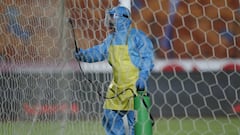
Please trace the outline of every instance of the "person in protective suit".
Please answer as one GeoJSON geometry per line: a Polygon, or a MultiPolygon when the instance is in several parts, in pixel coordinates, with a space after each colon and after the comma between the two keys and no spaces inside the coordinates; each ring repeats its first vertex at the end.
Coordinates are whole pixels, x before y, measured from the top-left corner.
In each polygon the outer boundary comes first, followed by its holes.
{"type": "Polygon", "coordinates": [[[85,50],[80,48],[76,53],[75,51],[75,57],[77,60],[90,63],[102,61],[107,59],[112,68],[113,72],[113,77],[106,94],[106,99],[105,99],[103,108],[104,108],[103,114],[102,123],[107,135],[126,135],[123,122],[123,116],[126,115],[128,123],[129,129],[129,134],[134,135],[134,123],[135,119],[134,112],[134,95],[137,94],[137,90],[144,90],[146,86],[146,82],[153,67],[153,46],[151,41],[147,37],[144,32],[131,27],[130,11],[126,8],[122,6],[118,6],[106,11],[105,24],[112,32],[108,34],[105,40],[100,44],[92,47],[85,50]]]}

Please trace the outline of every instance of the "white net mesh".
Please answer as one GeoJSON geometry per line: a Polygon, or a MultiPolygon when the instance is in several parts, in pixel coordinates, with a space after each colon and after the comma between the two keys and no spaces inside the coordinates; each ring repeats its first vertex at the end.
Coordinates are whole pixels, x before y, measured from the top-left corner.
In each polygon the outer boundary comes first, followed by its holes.
{"type": "MultiPolygon", "coordinates": [[[[0,0],[0,7],[0,135],[70,135],[74,134],[89,135],[96,135],[105,134],[101,124],[103,96],[111,79],[111,69],[106,62],[90,64],[80,63],[84,72],[80,71],[78,64],[73,57],[73,52],[75,51],[74,38],[69,20],[72,20],[75,35],[78,47],[86,49],[102,42],[108,32],[104,25],[105,10],[118,4],[117,0],[8,0],[0,0]]],[[[153,42],[155,57],[155,66],[148,82],[148,88],[152,100],[151,113],[155,120],[153,135],[235,135],[240,134],[239,124],[240,102],[240,45],[240,2],[227,0],[133,0],[131,10],[133,22],[132,26],[143,30],[153,42]]]]}

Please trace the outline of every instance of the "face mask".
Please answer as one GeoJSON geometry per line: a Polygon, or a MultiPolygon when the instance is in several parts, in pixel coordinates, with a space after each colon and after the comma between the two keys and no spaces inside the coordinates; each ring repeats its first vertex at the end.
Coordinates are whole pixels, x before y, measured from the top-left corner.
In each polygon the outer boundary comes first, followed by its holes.
{"type": "Polygon", "coordinates": [[[113,14],[106,12],[105,17],[105,23],[104,21],[105,26],[109,28],[113,28],[115,26],[116,22],[116,18],[117,18],[115,13],[113,14]]]}
{"type": "Polygon", "coordinates": [[[128,18],[128,16],[126,15],[120,15],[116,13],[115,14],[113,10],[107,10],[105,14],[105,19],[104,23],[106,27],[110,28],[114,28],[116,26],[116,22],[119,18],[123,17],[128,18]]]}

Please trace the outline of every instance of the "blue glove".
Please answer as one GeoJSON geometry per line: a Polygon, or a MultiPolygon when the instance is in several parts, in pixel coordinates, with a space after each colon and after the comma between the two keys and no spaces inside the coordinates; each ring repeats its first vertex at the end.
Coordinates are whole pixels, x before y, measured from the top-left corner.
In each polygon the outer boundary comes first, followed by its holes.
{"type": "Polygon", "coordinates": [[[139,77],[137,81],[136,80],[136,85],[137,91],[144,91],[145,90],[146,82],[147,78],[148,80],[148,74],[149,74],[148,70],[141,70],[139,74],[139,77]]]}
{"type": "Polygon", "coordinates": [[[145,80],[140,78],[136,81],[136,87],[137,91],[144,91],[145,89],[145,80]]]}
{"type": "Polygon", "coordinates": [[[83,54],[80,48],[77,52],[75,50],[74,54],[75,58],[80,61],[83,59],[83,54]]]}

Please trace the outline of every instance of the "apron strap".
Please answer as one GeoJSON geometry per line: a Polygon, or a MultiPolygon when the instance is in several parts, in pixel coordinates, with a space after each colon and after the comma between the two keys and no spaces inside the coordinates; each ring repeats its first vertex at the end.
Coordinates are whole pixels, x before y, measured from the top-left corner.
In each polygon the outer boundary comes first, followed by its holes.
{"type": "MultiPolygon", "coordinates": [[[[125,45],[128,45],[128,41],[131,29],[132,28],[129,28],[127,34],[125,42],[125,45]]],[[[110,40],[110,45],[112,45],[113,40],[114,36],[113,34],[111,41],[110,40]]]]}

